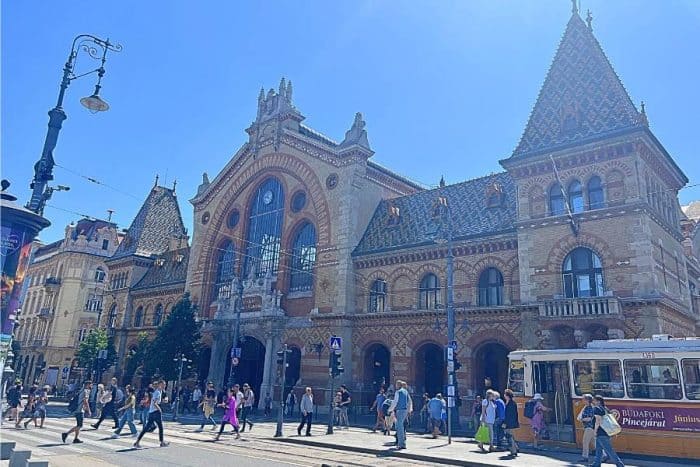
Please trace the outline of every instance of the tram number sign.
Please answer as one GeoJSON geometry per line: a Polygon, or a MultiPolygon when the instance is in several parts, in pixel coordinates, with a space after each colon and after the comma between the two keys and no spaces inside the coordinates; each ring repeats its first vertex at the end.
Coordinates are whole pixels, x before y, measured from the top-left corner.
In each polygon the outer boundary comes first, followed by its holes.
{"type": "Polygon", "coordinates": [[[644,359],[652,359],[656,358],[655,353],[653,352],[642,352],[641,357],[644,359]]]}

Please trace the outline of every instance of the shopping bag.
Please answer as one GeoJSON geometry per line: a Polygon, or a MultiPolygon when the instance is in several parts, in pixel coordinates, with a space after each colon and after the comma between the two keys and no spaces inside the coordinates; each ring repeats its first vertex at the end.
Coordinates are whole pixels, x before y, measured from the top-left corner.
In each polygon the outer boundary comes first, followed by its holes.
{"type": "Polygon", "coordinates": [[[488,427],[484,424],[482,424],[477,431],[475,436],[475,440],[480,443],[485,444],[490,444],[490,439],[488,427]]]}
{"type": "Polygon", "coordinates": [[[612,413],[608,412],[605,415],[601,417],[600,426],[609,436],[615,436],[621,432],[621,428],[619,424],[612,413]]]}

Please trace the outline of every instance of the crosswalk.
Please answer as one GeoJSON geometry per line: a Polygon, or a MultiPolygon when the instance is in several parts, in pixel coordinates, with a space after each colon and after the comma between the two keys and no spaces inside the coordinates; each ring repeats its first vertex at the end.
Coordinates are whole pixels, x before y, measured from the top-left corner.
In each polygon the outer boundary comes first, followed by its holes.
{"type": "MultiPolygon", "coordinates": [[[[111,420],[106,420],[98,431],[89,426],[93,419],[86,419],[83,428],[80,433],[81,444],[72,444],[73,434],[69,435],[65,445],[61,440],[61,433],[66,432],[74,426],[76,420],[72,417],[66,418],[47,418],[43,429],[35,428],[31,425],[29,429],[15,429],[12,422],[2,424],[1,436],[4,441],[14,441],[17,449],[24,449],[31,450],[33,458],[47,459],[52,456],[69,454],[76,455],[87,454],[97,452],[122,452],[132,450],[136,437],[129,434],[128,425],[123,428],[121,437],[112,440],[111,420]]],[[[189,445],[213,440],[213,433],[195,433],[176,424],[165,424],[165,439],[174,446],[183,445],[189,445]]],[[[147,433],[140,443],[143,448],[159,448],[157,430],[152,433],[147,433]]],[[[137,424],[137,430],[142,428],[137,424]]]]}

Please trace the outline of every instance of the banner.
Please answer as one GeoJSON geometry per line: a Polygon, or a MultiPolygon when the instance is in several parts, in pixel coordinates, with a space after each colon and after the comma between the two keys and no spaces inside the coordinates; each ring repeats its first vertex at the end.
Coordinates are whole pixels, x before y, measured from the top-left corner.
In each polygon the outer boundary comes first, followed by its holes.
{"type": "Polygon", "coordinates": [[[618,406],[611,404],[606,404],[606,406],[613,414],[624,431],[626,429],[693,432],[700,432],[700,404],[696,407],[676,407],[670,406],[666,407],[634,406],[618,406]]]}
{"type": "Polygon", "coordinates": [[[13,332],[14,322],[23,292],[22,282],[28,266],[32,242],[26,243],[25,232],[6,226],[2,226],[0,245],[0,261],[2,265],[2,274],[0,282],[1,295],[0,300],[1,305],[2,341],[9,340],[13,332]]]}

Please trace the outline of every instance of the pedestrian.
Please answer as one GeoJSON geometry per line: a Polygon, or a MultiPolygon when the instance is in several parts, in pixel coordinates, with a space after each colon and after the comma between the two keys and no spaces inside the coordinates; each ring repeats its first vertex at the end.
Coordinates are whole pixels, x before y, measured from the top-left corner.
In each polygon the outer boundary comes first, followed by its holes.
{"type": "Polygon", "coordinates": [[[270,417],[271,415],[271,409],[272,399],[269,392],[267,392],[264,401],[264,413],[265,417],[270,417]]]}
{"type": "Polygon", "coordinates": [[[95,400],[95,406],[96,410],[95,413],[95,417],[99,418],[102,412],[104,404],[103,399],[107,398],[106,397],[106,393],[103,383],[98,383],[95,400]]]}
{"type": "Polygon", "coordinates": [[[136,402],[136,397],[133,390],[130,385],[125,386],[126,393],[125,400],[122,406],[118,410],[117,412],[123,412],[123,413],[119,421],[118,427],[112,437],[113,439],[119,438],[122,428],[123,430],[124,425],[128,423],[132,436],[139,434],[134,424],[134,418],[136,402]]]}
{"type": "Polygon", "coordinates": [[[145,388],[141,390],[138,398],[140,410],[139,419],[142,426],[146,426],[148,415],[148,410],[150,406],[150,399],[152,392],[148,390],[152,389],[152,383],[145,388]]]}
{"type": "Polygon", "coordinates": [[[47,386],[43,389],[37,389],[34,396],[34,408],[31,419],[25,422],[25,429],[31,420],[33,421],[35,427],[44,428],[44,424],[46,416],[46,406],[48,401],[47,388],[50,386],[47,386]],[[37,419],[40,419],[40,424],[37,423],[37,419]]]}
{"type": "Polygon", "coordinates": [[[246,422],[249,426],[249,431],[253,429],[253,424],[249,419],[252,411],[254,407],[255,400],[255,396],[254,392],[248,383],[243,384],[241,420],[240,422],[241,428],[241,433],[245,432],[246,426],[246,422]]]}
{"type": "Polygon", "coordinates": [[[496,406],[496,419],[494,423],[494,444],[497,449],[501,449],[504,433],[502,426],[505,418],[505,402],[501,398],[500,393],[496,391],[493,391],[493,399],[496,406]]]}
{"type": "Polygon", "coordinates": [[[111,416],[114,423],[113,429],[117,429],[119,422],[117,414],[117,406],[119,399],[117,383],[117,379],[112,377],[110,385],[104,392],[102,399],[103,404],[101,416],[96,423],[91,425],[95,429],[99,429],[99,426],[106,417],[111,416]]]}
{"type": "Polygon", "coordinates": [[[235,395],[237,391],[237,385],[229,390],[225,401],[218,405],[225,409],[225,411],[218,434],[216,436],[214,441],[218,441],[223,431],[226,424],[231,424],[236,435],[236,439],[240,439],[240,435],[238,427],[238,421],[236,412],[237,410],[237,399],[235,395]]]}
{"type": "Polygon", "coordinates": [[[291,417],[292,415],[293,417],[294,407],[296,404],[296,397],[294,393],[292,388],[289,392],[286,399],[286,403],[287,415],[291,417]]]}
{"type": "Polygon", "coordinates": [[[431,399],[428,393],[426,391],[423,395],[421,409],[419,413],[421,425],[425,433],[429,433],[431,430],[431,423],[428,406],[431,399]]]}
{"type": "Polygon", "coordinates": [[[404,422],[408,416],[412,413],[413,409],[412,400],[407,390],[407,385],[404,381],[398,380],[396,387],[401,388],[397,390],[389,411],[395,412],[396,416],[397,448],[400,450],[406,449],[406,434],[404,422]]]}
{"type": "Polygon", "coordinates": [[[533,445],[534,449],[539,449],[539,441],[545,436],[546,430],[546,425],[544,415],[544,413],[551,410],[542,403],[543,398],[540,393],[537,393],[532,397],[535,402],[534,410],[534,414],[531,420],[531,427],[533,431],[533,445]]]}
{"type": "Polygon", "coordinates": [[[383,404],[386,399],[384,387],[380,387],[378,393],[375,397],[375,399],[369,411],[376,410],[376,421],[372,431],[374,434],[378,428],[384,431],[384,414],[382,408],[383,404]]]}
{"type": "Polygon", "coordinates": [[[518,413],[517,404],[513,398],[514,395],[512,389],[506,389],[504,392],[505,402],[505,411],[502,427],[505,431],[510,442],[510,454],[514,457],[518,455],[519,447],[515,438],[515,432],[519,427],[518,413]]]}
{"type": "Polygon", "coordinates": [[[333,418],[335,426],[339,426],[340,422],[341,415],[341,409],[340,405],[342,398],[342,391],[337,391],[333,401],[333,418]]]}
{"type": "Polygon", "coordinates": [[[345,384],[340,386],[341,391],[340,414],[340,421],[339,425],[342,428],[343,421],[345,424],[345,429],[349,429],[349,421],[348,412],[352,399],[350,394],[345,384]]]}
{"type": "Polygon", "coordinates": [[[200,405],[203,411],[203,420],[200,426],[196,431],[199,432],[203,431],[204,425],[209,421],[212,425],[212,429],[215,429],[217,426],[217,422],[213,419],[213,415],[217,402],[217,396],[216,391],[212,382],[208,382],[207,385],[206,392],[204,393],[204,397],[200,405]]]}
{"type": "Polygon", "coordinates": [[[433,439],[437,438],[441,433],[442,415],[444,406],[441,393],[437,393],[433,398],[428,401],[426,405],[427,409],[429,430],[432,434],[433,439]]]}
{"type": "Polygon", "coordinates": [[[474,431],[478,430],[480,423],[482,411],[482,403],[483,401],[481,395],[477,395],[472,405],[471,414],[472,422],[474,431]]]}
{"type": "Polygon", "coordinates": [[[14,385],[8,390],[6,395],[7,399],[10,409],[10,419],[16,421],[19,415],[19,410],[22,406],[21,402],[22,394],[22,385],[20,380],[16,380],[14,385]]]}
{"type": "Polygon", "coordinates": [[[134,448],[141,449],[140,442],[146,432],[150,431],[153,425],[157,425],[159,432],[160,447],[166,447],[170,444],[164,441],[164,433],[162,421],[162,410],[160,406],[165,388],[165,381],[161,379],[158,382],[157,386],[150,399],[150,405],[148,415],[148,422],[143,428],[134,444],[134,448]]]}
{"type": "MultiPolygon", "coordinates": [[[[496,405],[494,401],[494,391],[490,389],[486,391],[486,396],[482,403],[482,408],[481,423],[487,427],[489,436],[489,448],[488,452],[492,452],[494,449],[494,425],[497,413],[496,405]]],[[[478,442],[478,447],[484,452],[486,452],[482,442],[478,442]]]]}
{"type": "Polygon", "coordinates": [[[17,419],[15,423],[15,428],[19,428],[22,420],[25,418],[28,420],[24,423],[24,428],[27,429],[28,425],[32,418],[34,413],[35,403],[35,392],[30,389],[28,396],[27,401],[24,406],[24,409],[21,413],[20,411],[17,419]]]}
{"type": "Polygon", "coordinates": [[[313,396],[311,387],[306,387],[305,392],[302,397],[300,404],[301,422],[297,429],[298,436],[302,436],[301,435],[302,428],[306,425],[306,436],[311,436],[311,428],[314,408],[313,403],[313,396]]]}
{"type": "MultiPolygon", "coordinates": [[[[97,417],[99,416],[99,409],[98,407],[100,394],[99,391],[99,387],[103,385],[100,384],[94,384],[90,392],[89,400],[92,416],[97,417]]],[[[75,389],[73,390],[81,390],[79,388],[75,389]]]]}
{"type": "Polygon", "coordinates": [[[390,389],[386,394],[386,398],[382,405],[382,410],[384,417],[384,424],[383,435],[390,435],[390,430],[395,418],[394,413],[390,411],[394,396],[393,392],[390,389]]]}
{"type": "Polygon", "coordinates": [[[580,461],[587,463],[589,462],[589,452],[592,443],[593,450],[595,453],[596,445],[595,416],[594,416],[595,408],[593,404],[593,396],[587,393],[583,395],[584,406],[577,416],[577,420],[582,423],[584,430],[582,442],[582,452],[580,461]]]}
{"type": "Polygon", "coordinates": [[[200,405],[200,401],[202,400],[202,392],[199,386],[200,385],[196,385],[192,393],[192,400],[191,411],[196,414],[198,410],[200,405]]]}
{"type": "Polygon", "coordinates": [[[601,467],[601,462],[603,451],[608,455],[610,461],[612,461],[618,467],[625,467],[625,465],[619,457],[612,445],[609,434],[601,427],[602,418],[609,413],[605,405],[604,398],[598,394],[594,398],[594,409],[596,440],[595,457],[591,467],[601,467]]]}
{"type": "Polygon", "coordinates": [[[73,398],[69,404],[69,408],[72,412],[76,420],[76,425],[67,432],[61,434],[62,443],[65,443],[69,434],[74,433],[75,435],[73,441],[74,444],[79,444],[84,442],[79,439],[79,434],[83,425],[84,415],[87,411],[88,416],[91,416],[91,412],[89,402],[90,393],[92,388],[92,382],[87,380],[84,384],[84,388],[74,395],[73,398]]]}

